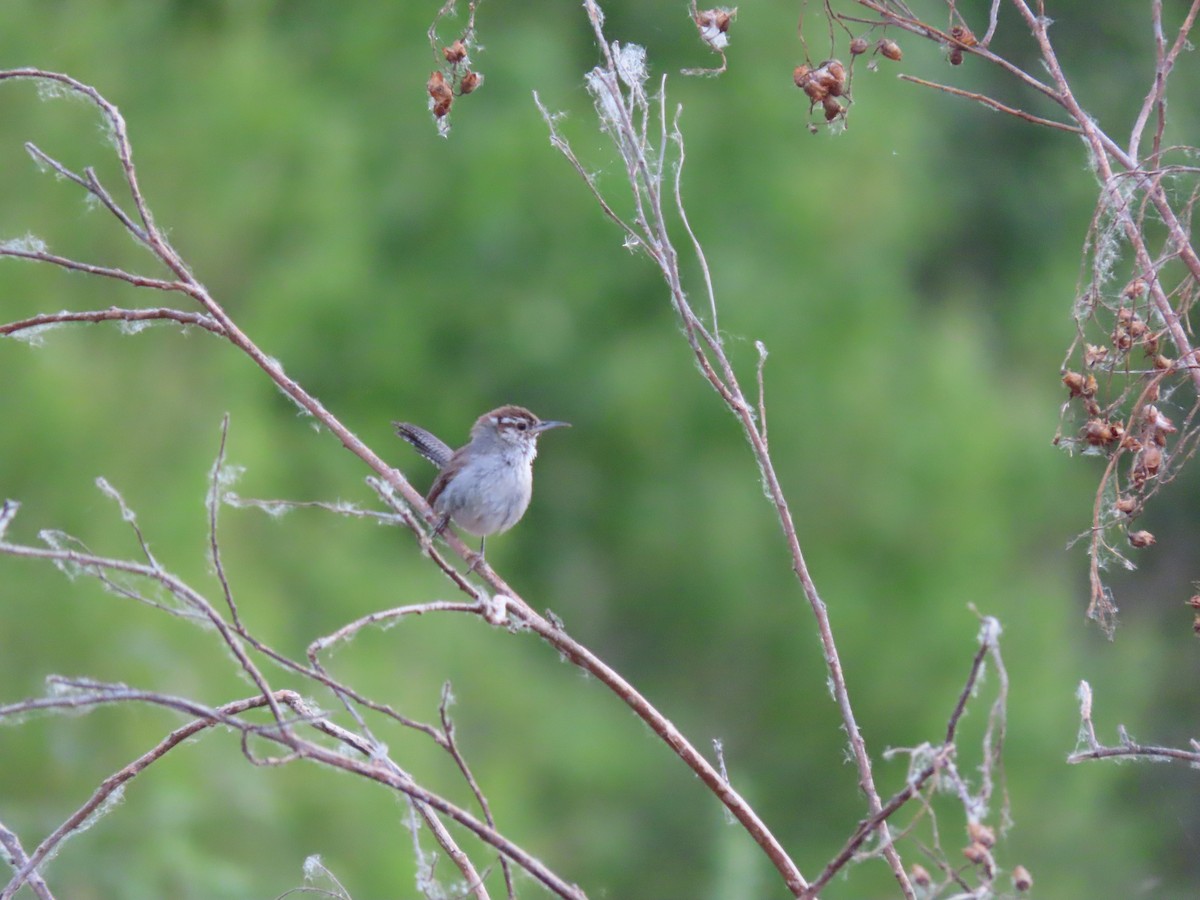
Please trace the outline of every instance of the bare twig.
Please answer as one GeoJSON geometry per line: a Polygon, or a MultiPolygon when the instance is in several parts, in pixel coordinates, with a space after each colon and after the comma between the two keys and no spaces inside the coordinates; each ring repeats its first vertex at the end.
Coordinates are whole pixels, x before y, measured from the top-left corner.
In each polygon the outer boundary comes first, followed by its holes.
{"type": "MultiPolygon", "coordinates": [[[[806,898],[813,897],[852,860],[860,847],[893,815],[916,796],[928,782],[953,763],[957,750],[956,741],[957,729],[984,670],[985,661],[990,655],[1000,672],[1004,672],[998,644],[999,624],[991,617],[982,617],[979,647],[972,661],[965,684],[949,717],[945,735],[940,746],[924,755],[931,760],[918,772],[910,773],[904,788],[883,803],[877,812],[859,824],[843,848],[827,865],[802,896],[806,898]]],[[[1007,679],[1004,675],[989,719],[988,732],[992,733],[994,728],[1002,730],[1007,693],[1007,679]]],[[[985,736],[983,765],[989,772],[999,758],[1000,744],[985,736]]],[[[986,797],[991,791],[990,776],[985,775],[982,796],[986,797]]]]}
{"type": "Polygon", "coordinates": [[[1103,745],[1097,738],[1092,715],[1093,694],[1089,683],[1082,680],[1078,693],[1080,701],[1080,739],[1085,745],[1085,749],[1075,751],[1067,757],[1067,763],[1076,764],[1091,760],[1118,758],[1141,758],[1185,762],[1194,767],[1200,764],[1200,741],[1192,739],[1188,750],[1163,746],[1142,744],[1132,740],[1123,726],[1118,726],[1119,744],[1112,746],[1103,745]]]}
{"type": "MultiPolygon", "coordinates": [[[[757,459],[768,497],[776,510],[789,547],[794,570],[816,618],[833,689],[860,776],[860,781],[871,815],[879,814],[881,804],[871,771],[871,762],[853,712],[827,612],[810,576],[789,509],[752,404],[746,400],[732,366],[714,329],[711,333],[697,317],[687,298],[666,217],[660,168],[669,148],[664,139],[653,152],[647,142],[645,123],[650,114],[650,102],[643,87],[647,79],[643,50],[633,47],[610,46],[603,30],[603,15],[594,0],[584,1],[604,61],[587,76],[604,132],[611,136],[625,164],[636,213],[633,224],[619,223],[636,237],[626,243],[642,248],[659,267],[667,286],[672,306],[682,322],[686,338],[704,377],[737,417],[757,459]]],[[[764,831],[758,840],[794,892],[802,892],[805,884],[792,862],[764,831]]],[[[555,119],[541,107],[555,146],[561,149],[595,195],[600,192],[557,131],[555,119]]],[[[879,824],[888,862],[906,896],[913,896],[904,867],[887,837],[886,823],[879,824]]],[[[665,88],[660,88],[658,99],[662,135],[667,136],[665,88]]],[[[681,205],[678,188],[683,156],[680,150],[675,177],[676,212],[681,205]]],[[[742,807],[728,807],[747,828],[751,827],[742,807]]],[[[707,784],[720,796],[723,784],[704,776],[707,784]]],[[[677,126],[670,138],[678,148],[683,142],[677,126]]],[[[696,245],[694,232],[688,226],[686,232],[696,245]]]]}
{"type": "Polygon", "coordinates": [[[83,708],[106,703],[142,702],[190,713],[197,720],[176,730],[155,747],[105,780],[88,801],[43,841],[0,893],[0,900],[10,900],[52,850],[73,833],[140,772],[195,733],[220,723],[241,730],[244,741],[250,734],[286,746],[293,752],[282,759],[303,758],[363,776],[400,792],[417,802],[452,818],[517,863],[559,897],[582,900],[585,896],[579,888],[564,881],[535,858],[485,823],[418,784],[392,764],[375,756],[372,744],[315,714],[297,693],[281,690],[271,697],[256,696],[211,709],[191,701],[154,692],[88,683],[78,685],[88,692],[0,707],[0,719],[34,709],[83,708]],[[364,754],[364,759],[352,758],[344,753],[303,739],[294,731],[254,725],[240,718],[241,713],[273,703],[291,707],[309,725],[364,754]]]}
{"type": "Polygon", "coordinates": [[[103,583],[112,584],[107,574],[118,572],[145,578],[159,584],[188,608],[214,627],[241,667],[257,686],[267,702],[280,726],[284,728],[282,712],[275,703],[274,694],[265,677],[248,656],[239,637],[200,593],[182,580],[152,563],[145,564],[105,557],[64,546],[53,546],[46,548],[14,544],[0,538],[0,553],[18,557],[47,560],[58,565],[76,569],[97,578],[103,583]]]}
{"type": "MultiPolygon", "coordinates": [[[[1141,548],[1154,542],[1149,532],[1132,532],[1129,524],[1148,499],[1190,459],[1200,439],[1190,421],[1186,429],[1152,435],[1157,445],[1152,466],[1141,464],[1145,435],[1134,435],[1135,423],[1154,406],[1161,382],[1164,398],[1176,384],[1189,383],[1192,396],[1200,398],[1200,367],[1187,316],[1190,303],[1200,290],[1200,256],[1192,243],[1191,220],[1197,189],[1180,193],[1174,183],[1183,170],[1163,161],[1170,152],[1194,157],[1195,148],[1163,148],[1169,78],[1200,17],[1200,0],[1190,0],[1175,33],[1168,37],[1162,0],[1148,3],[1153,46],[1153,71],[1125,145],[1109,135],[1079,102],[1051,39],[1045,2],[1010,1],[1030,37],[1047,77],[1039,77],[989,49],[998,27],[999,0],[991,0],[987,31],[979,43],[965,42],[919,19],[910,11],[886,0],[856,0],[856,4],[877,14],[879,24],[900,29],[940,45],[966,51],[999,69],[1063,110],[1067,123],[1037,116],[980,93],[903,75],[906,81],[973,100],[1027,122],[1081,135],[1100,187],[1083,257],[1091,266],[1091,280],[1074,304],[1078,332],[1067,361],[1082,357],[1082,371],[1065,371],[1073,401],[1062,412],[1081,417],[1080,438],[1064,437],[1061,424],[1055,443],[1070,449],[1085,443],[1110,459],[1098,487],[1091,525],[1090,596],[1087,613],[1112,637],[1117,607],[1100,571],[1106,558],[1132,565],[1114,546],[1113,531],[1141,548]],[[1108,286],[1120,259],[1128,259],[1129,285],[1116,293],[1108,286]],[[1158,371],[1142,374],[1130,356],[1141,348],[1158,371]],[[1169,263],[1181,263],[1185,276],[1173,287],[1163,281],[1169,263]],[[1122,457],[1129,467],[1124,488],[1117,463],[1122,457]],[[1121,317],[1135,316],[1137,332],[1131,332],[1121,317]],[[1159,349],[1160,339],[1174,346],[1174,355],[1159,349]],[[1108,384],[1097,385],[1095,375],[1108,374],[1108,384]],[[1118,500],[1124,507],[1118,515],[1110,511],[1118,500]],[[1141,150],[1149,135],[1149,153],[1141,150]]],[[[951,21],[958,17],[957,35],[970,30],[951,2],[951,21]]]]}
{"type": "MultiPolygon", "coordinates": [[[[496,824],[486,797],[469,766],[456,741],[454,725],[449,713],[449,707],[453,699],[451,683],[447,681],[443,687],[442,698],[439,707],[439,715],[447,748],[476,799],[488,825],[495,830],[496,824]]],[[[500,860],[507,893],[510,900],[515,900],[516,894],[512,873],[507,858],[502,855],[500,860]]]]}
{"type": "Polygon", "coordinates": [[[988,107],[1031,123],[1080,135],[1084,131],[1080,127],[1044,118],[1007,105],[982,93],[955,88],[951,86],[926,80],[912,75],[900,74],[900,79],[917,85],[934,89],[978,102],[988,107]]]}
{"type": "MultiPolygon", "coordinates": [[[[152,749],[104,780],[88,800],[43,840],[0,892],[0,900],[10,900],[24,883],[36,874],[37,867],[84,823],[124,788],[125,784],[176,746],[200,731],[219,723],[230,723],[238,714],[267,704],[264,696],[256,696],[248,699],[227,704],[214,710],[212,714],[173,731],[152,749]]],[[[81,707],[99,702],[126,702],[132,699],[142,699],[134,692],[111,692],[92,695],[76,695],[72,697],[57,697],[36,707],[32,704],[17,704],[0,708],[0,720],[29,708],[81,707]]],[[[280,692],[279,701],[286,702],[288,692],[280,692]]],[[[179,708],[184,704],[178,703],[167,704],[179,708]]]]}
{"type": "MultiPolygon", "coordinates": [[[[16,871],[28,866],[28,857],[17,835],[0,823],[0,845],[6,852],[6,860],[16,871]]],[[[39,873],[31,872],[26,881],[33,893],[41,900],[55,900],[47,884],[39,873]]]]}
{"type": "MultiPolygon", "coordinates": [[[[46,263],[77,272],[126,282],[136,287],[142,287],[171,292],[191,293],[188,286],[178,281],[169,281],[133,274],[121,269],[90,264],[57,255],[42,249],[26,249],[13,242],[0,244],[0,257],[8,257],[46,263]]],[[[189,324],[202,324],[199,320],[189,324]]],[[[152,317],[142,315],[143,319],[152,317]]],[[[169,316],[157,316],[164,319],[169,316]]],[[[59,321],[71,321],[64,318],[59,321]]]]}
{"type": "MultiPolygon", "coordinates": [[[[0,323],[0,335],[10,336],[33,330],[42,330],[49,326],[68,323],[97,323],[102,322],[147,323],[154,321],[170,321],[185,326],[194,326],[203,328],[219,336],[224,336],[224,332],[220,325],[207,315],[166,308],[138,309],[111,307],[105,310],[85,311],[62,311],[57,313],[41,314],[29,318],[8,323],[0,323]]],[[[165,290],[174,289],[165,282],[147,282],[142,286],[150,286],[165,290]]]]}

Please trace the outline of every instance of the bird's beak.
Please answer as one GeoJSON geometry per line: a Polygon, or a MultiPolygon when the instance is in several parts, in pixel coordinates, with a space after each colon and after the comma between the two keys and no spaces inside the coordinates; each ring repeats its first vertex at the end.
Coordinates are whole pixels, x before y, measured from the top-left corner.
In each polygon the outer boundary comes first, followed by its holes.
{"type": "Polygon", "coordinates": [[[535,427],[535,432],[539,434],[547,430],[560,427],[571,427],[570,423],[562,421],[555,421],[540,421],[535,427]]]}

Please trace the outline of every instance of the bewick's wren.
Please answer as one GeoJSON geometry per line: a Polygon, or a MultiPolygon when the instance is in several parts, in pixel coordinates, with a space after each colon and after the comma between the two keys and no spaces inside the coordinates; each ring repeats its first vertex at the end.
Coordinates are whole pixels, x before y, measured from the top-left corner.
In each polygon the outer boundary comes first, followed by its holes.
{"type": "Polygon", "coordinates": [[[516,405],[506,405],[485,414],[477,420],[471,430],[469,443],[455,451],[429,431],[408,423],[393,423],[397,433],[440,470],[427,496],[427,503],[443,517],[435,528],[439,534],[451,519],[466,532],[481,537],[480,553],[483,554],[485,536],[506,531],[520,520],[530,503],[532,492],[532,464],[537,452],[537,439],[543,431],[570,425],[560,421],[542,421],[530,411],[516,405]]]}

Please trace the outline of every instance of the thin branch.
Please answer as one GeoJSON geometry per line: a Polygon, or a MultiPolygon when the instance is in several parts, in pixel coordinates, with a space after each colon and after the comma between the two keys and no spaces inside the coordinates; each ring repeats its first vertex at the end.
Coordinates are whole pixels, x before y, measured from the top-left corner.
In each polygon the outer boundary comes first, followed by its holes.
{"type": "MultiPolygon", "coordinates": [[[[449,706],[453,699],[451,683],[447,681],[443,686],[442,697],[439,706],[439,716],[446,741],[446,745],[455,763],[478,803],[488,825],[495,830],[496,824],[486,797],[478,783],[459,747],[455,738],[455,729],[449,713],[449,706]]],[[[511,869],[507,858],[501,855],[500,860],[507,893],[509,900],[515,900],[516,894],[511,869]]]]}
{"type": "Polygon", "coordinates": [[[47,263],[58,267],[91,275],[123,281],[137,287],[142,287],[171,292],[180,292],[193,295],[190,285],[177,281],[168,281],[130,273],[121,269],[90,264],[64,257],[42,250],[33,250],[23,249],[8,242],[0,243],[0,257],[9,257],[47,263]]]}
{"type": "MultiPolygon", "coordinates": [[[[219,706],[210,714],[173,731],[153,748],[105,779],[88,800],[46,837],[22,865],[18,867],[9,882],[0,893],[0,900],[10,900],[27,880],[31,882],[38,866],[53,853],[60,844],[74,833],[127,783],[176,746],[199,732],[220,723],[230,723],[235,717],[248,710],[266,705],[267,701],[262,695],[219,706]]],[[[53,707],[91,705],[97,702],[121,702],[142,698],[133,692],[119,696],[52,698],[53,707]]],[[[0,707],[0,719],[21,710],[20,705],[0,707]]],[[[289,692],[280,692],[279,700],[284,703],[289,692]]],[[[39,708],[52,708],[48,702],[39,708]]],[[[177,702],[173,708],[181,708],[177,702]]]]}
{"type": "Polygon", "coordinates": [[[758,429],[761,435],[763,445],[769,449],[768,436],[768,425],[766,411],[764,373],[768,352],[764,342],[758,339],[755,343],[759,358],[756,373],[756,378],[758,390],[758,429]]]}
{"type": "Polygon", "coordinates": [[[1031,123],[1071,133],[1082,134],[1083,128],[1047,119],[1004,104],[986,95],[927,80],[912,75],[902,74],[898,78],[905,81],[975,101],[995,110],[1011,115],[1031,123]]]}
{"type": "MultiPolygon", "coordinates": [[[[1159,135],[1161,135],[1161,121],[1165,108],[1166,83],[1180,52],[1189,46],[1189,36],[1200,11],[1200,0],[1193,0],[1169,50],[1167,50],[1162,25],[1162,0],[1154,0],[1151,7],[1156,55],[1156,63],[1151,85],[1132,127],[1128,155],[1132,159],[1139,158],[1139,145],[1152,112],[1157,111],[1160,120],[1159,135]]],[[[1151,156],[1155,157],[1159,154],[1157,147],[1151,156]]]]}
{"type": "Polygon", "coordinates": [[[980,40],[980,45],[985,48],[989,46],[996,31],[998,24],[998,20],[1000,0],[992,0],[989,9],[988,26],[984,35],[980,40]]]}
{"type": "MultiPolygon", "coordinates": [[[[673,119],[671,138],[676,147],[678,156],[675,168],[674,189],[675,207],[684,228],[692,244],[693,252],[701,270],[710,309],[712,333],[719,345],[720,339],[716,298],[710,269],[705,252],[690,223],[683,200],[681,186],[683,169],[686,157],[683,136],[679,126],[679,120],[682,114],[682,105],[678,105],[673,119]]],[[[661,144],[665,150],[666,141],[661,144]]],[[[665,88],[663,94],[665,103],[665,88]]]]}
{"type": "Polygon", "coordinates": [[[93,168],[86,167],[82,176],[74,172],[59,161],[43,151],[34,142],[25,142],[25,149],[35,161],[55,170],[60,176],[72,181],[93,195],[143,244],[149,243],[146,232],[130,218],[100,182],[93,168]]]}
{"type": "Polygon", "coordinates": [[[126,502],[122,494],[103,477],[98,477],[95,484],[104,494],[117,503],[123,519],[132,529],[141,551],[148,564],[156,570],[161,570],[162,566],[155,557],[138,523],[136,514],[126,502]]]}
{"type": "MultiPolygon", "coordinates": [[[[20,841],[16,834],[0,823],[0,846],[7,852],[7,860],[13,868],[18,870],[25,867],[28,863],[28,858],[20,841]]],[[[54,897],[45,881],[39,873],[33,872],[27,877],[26,882],[35,895],[41,900],[54,900],[54,897]]]]}
{"type": "MultiPolygon", "coordinates": [[[[603,128],[613,139],[625,163],[634,202],[639,211],[637,223],[641,245],[647,247],[667,283],[670,298],[703,375],[739,420],[758,462],[768,497],[775,507],[792,556],[793,567],[816,618],[835,696],[860,774],[860,781],[871,815],[879,812],[880,802],[871,771],[871,761],[855,719],[827,613],[807,569],[793,521],[767,447],[755,423],[755,412],[743,395],[736,376],[719,340],[706,330],[687,300],[663,205],[662,185],[648,159],[644,133],[633,126],[639,115],[644,123],[650,105],[642,86],[646,77],[643,69],[628,71],[631,63],[642,66],[641,49],[609,45],[602,28],[603,16],[594,0],[584,2],[604,61],[587,76],[603,128]]],[[[792,862],[747,807],[730,802],[729,788],[714,769],[700,758],[690,764],[759,842],[795,894],[804,891],[804,880],[792,862]]],[[[907,897],[914,896],[899,856],[888,840],[885,822],[880,825],[890,868],[907,897]]],[[[666,136],[665,89],[658,96],[662,129],[666,136]]],[[[665,139],[657,154],[660,165],[667,148],[665,139]]],[[[539,625],[531,620],[529,625],[540,634],[539,625]]],[[[545,637],[559,633],[553,629],[545,637]]]]}
{"type": "Polygon", "coordinates": [[[0,900],[10,900],[56,845],[71,834],[131,779],[193,734],[219,723],[285,746],[294,752],[283,759],[302,758],[363,776],[390,787],[455,820],[513,860],[558,896],[572,900],[585,900],[581,889],[562,880],[534,857],[478,819],[412,781],[407,775],[371,756],[371,744],[316,715],[296,692],[282,690],[268,698],[257,696],[211,709],[184,699],[152,692],[136,691],[117,686],[88,685],[93,688],[107,687],[96,694],[53,698],[0,707],[0,718],[33,709],[80,708],[114,702],[144,702],[196,715],[196,721],[177,729],[152,749],[104,781],[88,801],[43,842],[0,893],[0,900]],[[300,738],[293,732],[253,725],[238,718],[242,712],[274,703],[290,706],[305,721],[333,738],[367,755],[365,760],[353,759],[342,752],[300,738]]]}
{"type": "Polygon", "coordinates": [[[1122,725],[1118,727],[1120,742],[1117,746],[1104,746],[1097,738],[1092,716],[1093,695],[1089,682],[1081,681],[1078,693],[1080,701],[1080,735],[1087,748],[1083,750],[1077,750],[1067,757],[1067,763],[1076,764],[1091,760],[1118,758],[1138,758],[1185,762],[1194,767],[1200,764],[1200,741],[1191,740],[1191,750],[1154,745],[1141,744],[1132,740],[1122,725]]]}
{"type": "Polygon", "coordinates": [[[463,612],[478,615],[483,607],[478,603],[472,603],[448,601],[429,601],[396,608],[373,612],[346,624],[330,634],[314,640],[309,645],[305,655],[315,664],[319,655],[335,644],[352,638],[363,628],[412,616],[417,616],[437,612],[463,612]]]}
{"type": "MultiPolygon", "coordinates": [[[[859,848],[893,815],[920,792],[921,788],[951,762],[956,752],[956,732],[984,668],[984,662],[989,654],[999,661],[998,641],[999,627],[994,619],[984,618],[981,628],[979,646],[971,664],[965,684],[949,717],[942,744],[933,754],[932,761],[919,772],[907,779],[905,787],[880,806],[879,810],[859,825],[843,847],[801,896],[806,899],[815,897],[854,857],[859,848]]],[[[997,701],[1002,704],[1006,694],[1006,684],[997,701]]]]}
{"type": "Polygon", "coordinates": [[[220,491],[224,475],[225,455],[230,417],[227,412],[222,419],[218,451],[210,471],[210,485],[206,498],[210,557],[235,629],[240,631],[244,630],[239,616],[238,609],[232,590],[224,569],[218,537],[218,508],[220,504],[220,491]]]}
{"type": "Polygon", "coordinates": [[[19,557],[48,560],[60,565],[77,568],[89,575],[105,581],[104,574],[108,572],[121,572],[145,578],[162,585],[169,592],[199,614],[215,628],[226,645],[266,699],[277,721],[284,728],[282,713],[274,701],[274,693],[263,675],[249,658],[238,637],[201,594],[177,577],[152,565],[99,556],[91,553],[53,547],[45,548],[15,544],[0,539],[0,552],[19,557]]]}
{"type": "MultiPolygon", "coordinates": [[[[223,328],[209,316],[199,313],[192,313],[170,308],[136,309],[112,307],[104,310],[84,311],[65,311],[47,314],[41,314],[25,319],[0,325],[0,336],[16,335],[23,331],[67,323],[131,322],[148,322],[158,320],[171,321],[184,326],[194,326],[202,328],[218,336],[226,336],[223,328]]],[[[171,289],[157,284],[146,284],[166,290],[171,289]]]]}

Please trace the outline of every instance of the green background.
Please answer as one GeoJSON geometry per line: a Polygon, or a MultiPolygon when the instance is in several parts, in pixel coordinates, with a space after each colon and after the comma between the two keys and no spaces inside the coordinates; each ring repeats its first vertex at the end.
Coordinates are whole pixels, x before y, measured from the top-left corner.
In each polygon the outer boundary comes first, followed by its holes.
{"type": "MultiPolygon", "coordinates": [[[[145,196],[183,257],[244,330],[368,443],[425,489],[433,471],[391,435],[392,418],[422,423],[456,445],[479,412],[509,401],[575,425],[543,440],[533,507],[518,529],[489,543],[489,561],[519,590],[633,682],[703,750],[722,739],[730,776],[811,878],[864,815],[812,623],[743,436],[696,371],[653,266],[631,253],[547,137],[530,92],[567,115],[561,128],[623,210],[623,177],[582,85],[598,53],[579,4],[483,3],[478,20],[484,87],[455,104],[449,141],[435,135],[423,88],[434,61],[424,35],[438,3],[8,1],[0,6],[0,66],[62,70],[100,89],[126,115],[145,196]]],[[[904,785],[904,763],[881,752],[939,740],[975,649],[975,607],[1000,619],[1011,690],[1005,764],[1014,825],[996,849],[1001,866],[1027,865],[1042,897],[1195,896],[1199,831],[1194,775],[1181,766],[1065,765],[1078,731],[1076,684],[1091,682],[1103,739],[1123,723],[1140,739],[1182,746],[1192,733],[1197,648],[1185,606],[1194,568],[1196,478],[1180,480],[1144,521],[1160,540],[1137,573],[1114,580],[1122,613],[1115,643],[1084,620],[1086,553],[1067,542],[1087,528],[1100,463],[1053,450],[1080,255],[1097,189],[1080,142],[896,80],[899,71],[986,91],[1045,115],[1053,111],[974,59],[953,70],[934,46],[903,38],[904,63],[857,68],[849,130],[815,135],[790,69],[802,59],[793,4],[744,5],[733,32],[729,72],[718,80],[679,78],[680,67],[712,64],[678,2],[607,3],[609,39],[641,43],[684,114],[687,208],[716,280],[724,336],[747,387],[764,339],[771,446],[813,574],[829,608],[856,708],[884,795],[904,785]]],[[[765,898],[786,896],[776,873],[694,777],[612,696],[533,639],[451,615],[366,634],[331,658],[333,672],[417,719],[435,720],[442,682],[453,681],[459,737],[505,833],[595,897],[765,898]]],[[[136,555],[133,536],[93,483],[101,474],[125,494],[162,563],[218,598],[206,555],[205,491],[224,413],[231,413],[228,460],[247,469],[236,489],[245,496],[373,502],[362,465],[297,411],[246,358],[206,333],[157,326],[130,336],[111,325],[59,327],[35,345],[0,342],[0,493],[24,504],[10,537],[61,527],[105,555],[136,555]]],[[[252,768],[232,735],[218,731],[177,750],[132,782],[120,807],[65,846],[46,874],[60,898],[271,897],[301,883],[304,857],[318,852],[355,898],[417,897],[404,805],[378,787],[307,765],[252,768]]],[[[47,674],[85,676],[222,703],[252,692],[215,636],[34,562],[0,559],[0,703],[40,694],[47,674]]],[[[281,518],[227,508],[221,521],[225,563],[248,626],[288,654],[370,610],[454,595],[403,533],[308,510],[281,518]]],[[[27,139],[76,170],[91,164],[114,191],[120,176],[94,110],[75,100],[42,101],[31,84],[0,85],[0,239],[35,234],[61,254],[161,274],[110,218],[28,159],[27,139]]],[[[161,709],[125,707],[74,717],[34,717],[0,730],[0,818],[32,847],[114,772],[182,721],[161,709]]],[[[1053,30],[1084,105],[1119,136],[1148,86],[1151,34],[1144,4],[1055,3],[1053,30]]],[[[0,315],[169,303],[173,298],[8,259],[0,265],[0,315]]],[[[468,805],[462,781],[428,742],[376,722],[377,732],[422,783],[468,805]]],[[[1168,142],[1195,140],[1195,60],[1183,56],[1168,142]]],[[[876,861],[829,887],[829,897],[895,896],[887,869],[876,861]]],[[[964,725],[960,771],[974,776],[980,733],[996,682],[992,672],[964,725]]],[[[998,49],[1039,70],[1019,24],[1006,8],[998,49]]],[[[949,796],[939,806],[943,842],[954,862],[963,843],[961,810],[949,796]]],[[[817,60],[826,53],[825,27],[810,3],[807,38],[817,60]]],[[[271,669],[274,684],[310,689],[271,669]]],[[[910,841],[904,858],[930,865],[910,841]]]]}

